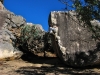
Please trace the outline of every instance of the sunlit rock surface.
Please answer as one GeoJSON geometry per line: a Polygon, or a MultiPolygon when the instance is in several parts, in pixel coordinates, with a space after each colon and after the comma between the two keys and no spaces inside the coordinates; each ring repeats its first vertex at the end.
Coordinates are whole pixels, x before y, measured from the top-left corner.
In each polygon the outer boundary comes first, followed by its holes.
{"type": "Polygon", "coordinates": [[[96,42],[92,37],[92,32],[89,31],[88,28],[84,28],[82,23],[81,25],[76,17],[76,15],[75,11],[71,11],[67,12],[63,11],[53,11],[55,12],[51,12],[49,16],[49,26],[51,30],[50,31],[52,35],[52,41],[53,47],[58,56],[60,57],[62,61],[64,61],[65,64],[72,66],[81,67],[89,65],[96,65],[100,64],[99,61],[100,63],[100,43],[97,39],[96,42]],[[57,32],[54,32],[55,31],[57,32]]]}
{"type": "Polygon", "coordinates": [[[5,9],[1,9],[3,10],[0,10],[0,60],[6,60],[17,59],[21,57],[23,53],[17,48],[16,43],[17,39],[20,35],[21,27],[22,26],[26,23],[24,19],[22,18],[24,17],[18,16],[9,11],[5,9]]]}

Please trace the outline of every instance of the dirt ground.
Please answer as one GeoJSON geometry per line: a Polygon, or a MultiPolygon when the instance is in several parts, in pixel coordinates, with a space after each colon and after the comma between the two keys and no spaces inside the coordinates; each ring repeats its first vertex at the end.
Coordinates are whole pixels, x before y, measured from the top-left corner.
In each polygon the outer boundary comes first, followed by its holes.
{"type": "Polygon", "coordinates": [[[85,68],[87,67],[81,68],[72,68],[65,65],[58,59],[60,58],[54,57],[41,57],[33,56],[35,57],[31,56],[25,56],[21,58],[21,59],[9,61],[0,61],[0,75],[100,75],[100,66],[89,67],[85,68]]]}

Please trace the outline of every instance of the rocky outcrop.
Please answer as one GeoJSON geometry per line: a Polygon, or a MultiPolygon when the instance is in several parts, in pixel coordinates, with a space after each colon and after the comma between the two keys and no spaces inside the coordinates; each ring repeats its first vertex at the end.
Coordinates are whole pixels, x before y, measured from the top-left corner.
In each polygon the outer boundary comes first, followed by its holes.
{"type": "Polygon", "coordinates": [[[19,58],[21,57],[23,53],[17,48],[16,44],[17,40],[20,35],[21,31],[21,27],[25,25],[26,22],[25,21],[21,16],[18,16],[9,11],[5,9],[1,9],[3,10],[0,10],[0,60],[9,60],[19,58]]]}
{"type": "MultiPolygon", "coordinates": [[[[12,32],[12,29],[15,29],[13,27],[14,23],[15,25],[16,23],[12,21],[13,17],[8,17],[11,16],[16,16],[10,12],[6,10],[0,10],[0,60],[6,60],[17,59],[21,57],[23,53],[15,46],[17,38],[16,36],[18,35],[15,35],[17,31],[16,32],[12,32]]],[[[16,25],[16,29],[19,29],[17,27],[16,25]]],[[[19,22],[20,24],[20,21],[19,22]]]]}
{"type": "Polygon", "coordinates": [[[25,19],[22,17],[18,15],[16,15],[13,13],[7,10],[0,10],[0,26],[1,24],[0,29],[0,50],[1,56],[0,54],[0,59],[5,60],[5,59],[7,60],[19,58],[21,57],[24,52],[26,54],[30,53],[34,55],[34,54],[37,55],[44,56],[45,49],[47,50],[50,48],[46,48],[46,47],[48,43],[48,41],[46,39],[44,40],[46,33],[42,27],[42,26],[38,24],[26,23],[25,19]],[[46,42],[46,43],[44,42],[45,40],[46,42]]]}
{"type": "MultiPolygon", "coordinates": [[[[48,37],[48,33],[44,31],[44,30],[41,25],[37,24],[27,23],[26,22],[24,18],[11,12],[6,9],[3,9],[3,7],[0,11],[0,50],[1,56],[0,54],[0,59],[5,60],[5,59],[7,60],[19,58],[23,55],[21,54],[28,54],[28,53],[30,54],[42,56],[45,56],[45,53],[47,57],[48,56],[47,52],[44,52],[50,50],[51,46],[50,43],[46,37],[47,35],[48,37]]],[[[2,4],[2,2],[0,5],[4,7],[2,4]]]]}
{"type": "Polygon", "coordinates": [[[53,11],[55,12],[51,12],[49,18],[49,23],[50,31],[52,39],[52,45],[54,49],[57,54],[65,64],[76,67],[81,67],[89,65],[96,65],[100,64],[100,42],[98,40],[94,40],[92,37],[92,32],[88,30],[89,29],[85,27],[84,28],[82,23],[79,23],[78,18],[77,20],[75,11],[64,12],[62,11],[53,11]]]}

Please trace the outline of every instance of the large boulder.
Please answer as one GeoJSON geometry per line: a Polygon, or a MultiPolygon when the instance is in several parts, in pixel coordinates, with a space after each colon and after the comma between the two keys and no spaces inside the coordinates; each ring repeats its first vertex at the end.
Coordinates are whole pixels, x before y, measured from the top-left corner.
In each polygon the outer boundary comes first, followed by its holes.
{"type": "Polygon", "coordinates": [[[99,41],[92,38],[93,33],[86,27],[83,27],[83,23],[80,23],[77,18],[76,15],[75,11],[70,11],[66,12],[62,11],[53,11],[55,12],[51,12],[49,16],[49,23],[50,31],[52,39],[52,45],[55,51],[60,58],[65,64],[76,67],[81,67],[91,65],[99,65],[100,63],[100,43],[99,41]]]}
{"type": "Polygon", "coordinates": [[[25,21],[21,16],[18,16],[9,11],[5,9],[1,10],[0,11],[0,60],[6,60],[17,59],[21,57],[23,53],[22,53],[16,45],[17,40],[20,36],[21,31],[21,27],[25,25],[26,22],[25,21]],[[15,20],[16,18],[16,22],[15,20]],[[17,20],[18,19],[20,20],[17,20]]]}
{"type": "Polygon", "coordinates": [[[16,39],[14,35],[12,34],[13,33],[6,29],[1,29],[0,32],[0,60],[10,60],[20,58],[22,54],[22,52],[21,52],[15,47],[14,46],[14,40],[16,39]]]}

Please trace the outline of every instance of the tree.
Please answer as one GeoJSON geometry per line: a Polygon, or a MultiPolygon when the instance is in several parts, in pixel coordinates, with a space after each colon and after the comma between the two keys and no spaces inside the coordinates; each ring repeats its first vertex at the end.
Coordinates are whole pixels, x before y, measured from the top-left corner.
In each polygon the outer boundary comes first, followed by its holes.
{"type": "Polygon", "coordinates": [[[84,22],[84,26],[88,27],[94,34],[93,33],[93,38],[95,38],[100,40],[100,26],[96,25],[95,26],[91,25],[91,22],[92,20],[96,20],[100,21],[100,0],[58,0],[67,6],[66,7],[65,9],[67,10],[71,9],[69,10],[73,10],[73,9],[78,13],[77,16],[80,21],[81,23],[81,21],[84,22]]]}

